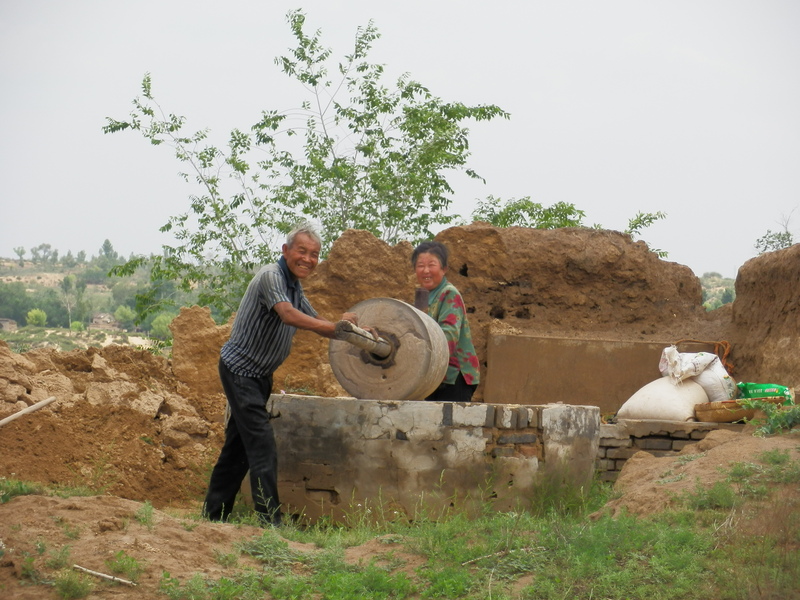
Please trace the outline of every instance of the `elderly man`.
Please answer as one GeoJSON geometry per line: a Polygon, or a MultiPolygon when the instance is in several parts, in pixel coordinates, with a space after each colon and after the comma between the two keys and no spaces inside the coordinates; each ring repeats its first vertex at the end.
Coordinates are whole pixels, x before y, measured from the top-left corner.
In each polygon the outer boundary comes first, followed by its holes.
{"type": "MultiPolygon", "coordinates": [[[[221,349],[219,365],[220,378],[230,409],[223,448],[212,472],[203,511],[209,520],[224,521],[230,515],[236,495],[249,469],[253,502],[263,525],[280,525],[281,516],[277,484],[277,456],[275,440],[266,404],[271,393],[273,373],[285,360],[289,354],[294,333],[298,328],[312,331],[324,337],[334,338],[335,324],[319,317],[304,295],[300,281],[312,273],[318,262],[321,245],[320,237],[310,225],[302,225],[291,232],[282,248],[282,256],[277,263],[262,267],[250,282],[237,311],[230,337],[221,349]]],[[[357,323],[356,314],[346,312],[341,319],[357,323]]]]}

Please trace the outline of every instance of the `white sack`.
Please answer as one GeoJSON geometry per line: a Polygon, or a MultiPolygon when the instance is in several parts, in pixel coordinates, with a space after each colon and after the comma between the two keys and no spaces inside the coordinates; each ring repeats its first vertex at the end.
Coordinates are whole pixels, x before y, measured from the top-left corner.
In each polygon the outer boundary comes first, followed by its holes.
{"type": "Polygon", "coordinates": [[[679,353],[674,345],[663,350],[659,365],[659,369],[662,375],[671,377],[674,382],[678,382],[699,375],[712,363],[719,358],[714,354],[704,352],[694,353],[679,353]]]}
{"type": "Polygon", "coordinates": [[[693,353],[679,353],[674,345],[663,350],[659,365],[659,370],[663,375],[672,379],[673,383],[685,381],[692,379],[704,388],[709,402],[724,401],[735,398],[737,391],[736,382],[730,377],[720,359],[714,354],[705,352],[693,353]]]}
{"type": "Polygon", "coordinates": [[[710,402],[728,401],[735,398],[737,393],[737,387],[736,383],[727,372],[721,361],[718,358],[698,375],[692,379],[704,388],[710,402]]]}
{"type": "Polygon", "coordinates": [[[617,413],[617,419],[680,421],[694,420],[694,409],[695,405],[708,402],[708,398],[703,388],[696,382],[691,379],[675,384],[669,377],[663,377],[645,385],[632,395],[622,406],[617,413]]]}

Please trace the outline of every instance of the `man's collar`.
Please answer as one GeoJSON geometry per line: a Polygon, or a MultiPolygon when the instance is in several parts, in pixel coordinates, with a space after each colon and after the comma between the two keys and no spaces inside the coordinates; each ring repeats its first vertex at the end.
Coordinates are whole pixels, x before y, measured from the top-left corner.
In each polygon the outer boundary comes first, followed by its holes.
{"type": "Polygon", "coordinates": [[[297,288],[299,284],[299,281],[290,270],[286,261],[285,257],[281,256],[277,262],[279,267],[283,273],[286,279],[288,286],[293,288],[297,288]]]}

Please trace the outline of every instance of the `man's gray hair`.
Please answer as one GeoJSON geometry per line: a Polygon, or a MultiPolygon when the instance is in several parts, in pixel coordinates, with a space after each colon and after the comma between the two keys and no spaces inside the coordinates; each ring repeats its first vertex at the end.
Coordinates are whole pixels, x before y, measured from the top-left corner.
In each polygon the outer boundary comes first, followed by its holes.
{"type": "Polygon", "coordinates": [[[313,226],[313,225],[307,222],[304,222],[299,224],[287,235],[286,242],[287,247],[292,247],[296,237],[299,234],[306,234],[321,246],[322,242],[321,238],[313,226]]]}

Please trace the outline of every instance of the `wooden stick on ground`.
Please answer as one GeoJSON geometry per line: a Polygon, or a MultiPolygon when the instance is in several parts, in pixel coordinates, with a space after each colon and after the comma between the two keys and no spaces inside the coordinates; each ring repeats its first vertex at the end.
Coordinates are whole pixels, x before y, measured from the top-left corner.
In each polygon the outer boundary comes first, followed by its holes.
{"type": "Polygon", "coordinates": [[[87,573],[103,579],[120,583],[131,586],[135,586],[138,585],[134,582],[121,578],[88,569],[80,566],[74,563],[73,568],[87,573]]]}
{"type": "Polygon", "coordinates": [[[36,411],[46,406],[56,400],[55,395],[48,398],[19,411],[10,416],[0,420],[0,427],[1,427],[14,420],[22,416],[36,411]]]}

